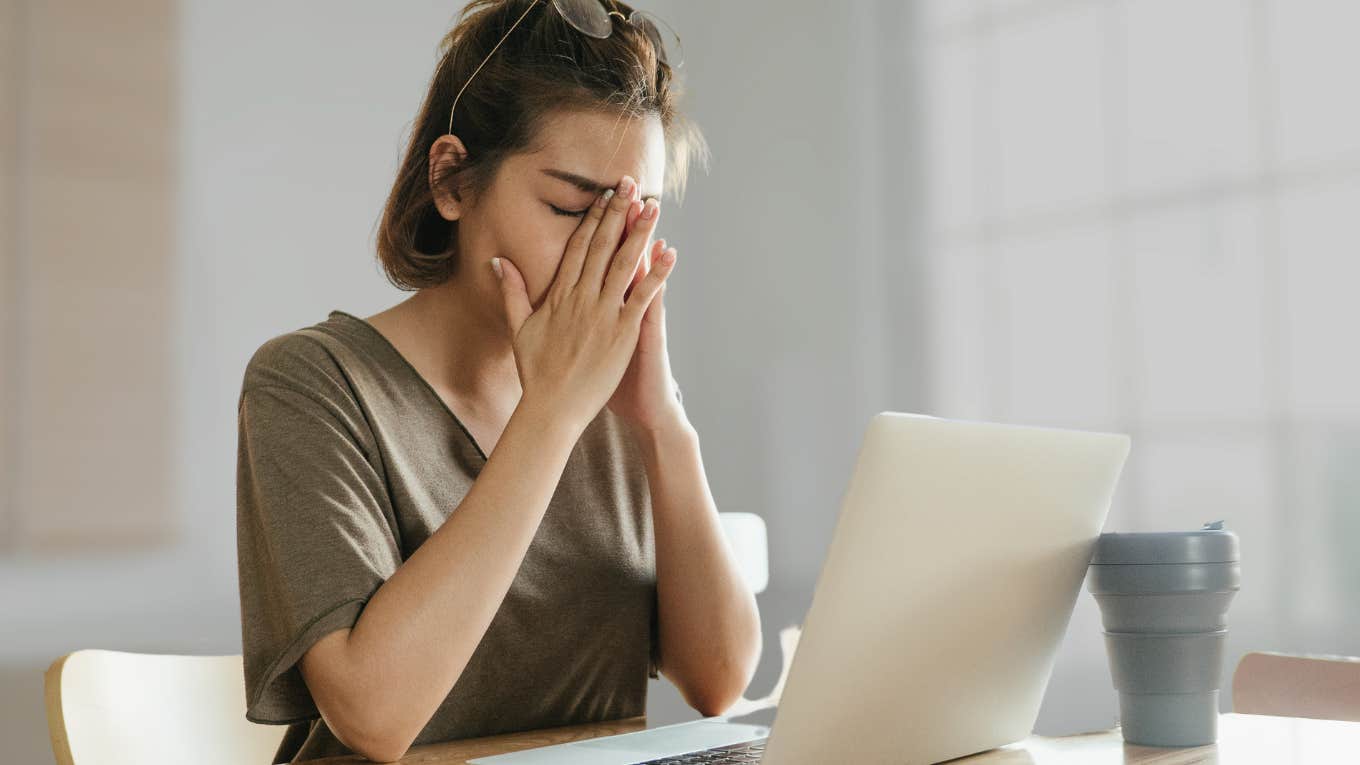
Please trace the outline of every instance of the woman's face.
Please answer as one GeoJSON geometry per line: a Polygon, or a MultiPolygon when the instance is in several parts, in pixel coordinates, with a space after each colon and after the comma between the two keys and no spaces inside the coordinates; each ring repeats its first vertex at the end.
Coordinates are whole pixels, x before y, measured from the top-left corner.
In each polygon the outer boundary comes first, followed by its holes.
{"type": "MultiPolygon", "coordinates": [[[[635,179],[640,190],[638,206],[650,196],[660,197],[665,163],[664,134],[658,117],[627,118],[588,112],[563,112],[545,121],[542,149],[534,154],[517,154],[504,161],[484,199],[471,199],[472,205],[460,205],[450,196],[435,198],[446,218],[458,218],[461,259],[467,268],[460,267],[458,279],[470,279],[493,300],[499,301],[499,287],[487,261],[498,256],[512,261],[524,277],[530,302],[537,309],[554,279],[569,239],[602,190],[615,187],[625,174],[635,179]]],[[[457,139],[447,135],[439,140],[450,143],[457,139]]]]}

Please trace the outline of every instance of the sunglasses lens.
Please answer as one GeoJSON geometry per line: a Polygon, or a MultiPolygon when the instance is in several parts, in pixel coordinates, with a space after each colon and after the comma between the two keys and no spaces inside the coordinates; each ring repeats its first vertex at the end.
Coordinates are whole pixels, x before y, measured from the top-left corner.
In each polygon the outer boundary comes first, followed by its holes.
{"type": "MultiPolygon", "coordinates": [[[[580,32],[599,39],[608,38],[613,29],[609,12],[600,0],[552,0],[554,5],[565,20],[580,32]]],[[[683,50],[678,36],[670,26],[652,14],[635,9],[629,17],[629,22],[646,35],[659,55],[660,60],[673,68],[683,65],[683,50]]]]}
{"type": "Polygon", "coordinates": [[[602,39],[608,37],[612,30],[610,19],[607,11],[599,0],[552,0],[555,6],[562,16],[575,28],[585,34],[593,37],[602,39]]]}
{"type": "Polygon", "coordinates": [[[637,28],[645,33],[658,53],[660,60],[672,68],[679,68],[683,63],[683,50],[679,37],[670,26],[658,17],[640,10],[636,10],[629,16],[629,21],[637,28]]]}

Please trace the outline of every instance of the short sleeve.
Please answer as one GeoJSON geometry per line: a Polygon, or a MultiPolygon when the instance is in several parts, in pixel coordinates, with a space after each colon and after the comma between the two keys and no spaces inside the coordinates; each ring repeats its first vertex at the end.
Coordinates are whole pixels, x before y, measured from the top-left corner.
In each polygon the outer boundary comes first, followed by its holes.
{"type": "MultiPolygon", "coordinates": [[[[371,438],[357,404],[323,379],[313,388],[297,385],[320,367],[313,358],[287,370],[248,370],[238,408],[237,542],[247,718],[253,722],[283,724],[320,717],[297,664],[306,651],[327,633],[355,625],[366,602],[402,562],[384,479],[371,458],[371,438]]],[[[258,354],[251,365],[265,363],[258,354]]]]}

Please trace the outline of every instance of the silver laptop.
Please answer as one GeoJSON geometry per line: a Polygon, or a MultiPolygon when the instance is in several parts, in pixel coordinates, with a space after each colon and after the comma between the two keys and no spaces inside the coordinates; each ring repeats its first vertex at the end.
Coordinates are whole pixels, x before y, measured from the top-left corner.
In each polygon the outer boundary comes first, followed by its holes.
{"type": "Polygon", "coordinates": [[[759,762],[768,765],[822,765],[842,762],[933,763],[991,749],[1026,738],[1031,733],[1059,647],[1131,444],[1128,435],[946,419],[908,413],[880,412],[869,422],[775,716],[768,727],[712,718],[469,760],[474,765],[633,765],[637,763],[759,762]]]}

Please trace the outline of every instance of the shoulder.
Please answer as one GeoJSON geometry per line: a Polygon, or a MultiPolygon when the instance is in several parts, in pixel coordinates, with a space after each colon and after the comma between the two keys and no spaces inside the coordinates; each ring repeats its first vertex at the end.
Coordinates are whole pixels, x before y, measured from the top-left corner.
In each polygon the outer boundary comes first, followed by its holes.
{"type": "Polygon", "coordinates": [[[352,384],[353,372],[353,354],[347,351],[343,337],[326,329],[327,323],[297,329],[271,337],[258,346],[247,361],[238,398],[238,408],[249,391],[267,389],[277,393],[282,389],[311,398],[329,409],[354,411],[358,409],[358,398],[352,384]]]}
{"type": "Polygon", "coordinates": [[[306,387],[308,383],[315,383],[318,377],[331,377],[340,371],[335,355],[307,329],[300,329],[272,337],[264,342],[253,352],[246,365],[243,381],[243,390],[259,386],[306,387]]]}
{"type": "Polygon", "coordinates": [[[364,407],[352,383],[344,353],[337,352],[335,339],[308,327],[278,335],[265,341],[254,351],[246,365],[237,402],[237,413],[243,428],[260,429],[257,434],[286,441],[302,438],[317,442],[317,434],[344,433],[367,454],[373,454],[375,441],[364,407]]]}

